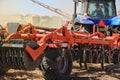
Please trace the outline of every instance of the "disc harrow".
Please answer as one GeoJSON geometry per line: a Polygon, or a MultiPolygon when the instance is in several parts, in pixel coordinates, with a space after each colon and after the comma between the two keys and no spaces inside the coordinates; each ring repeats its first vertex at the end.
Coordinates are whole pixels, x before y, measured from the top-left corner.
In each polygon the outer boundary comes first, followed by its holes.
{"type": "Polygon", "coordinates": [[[0,41],[2,43],[0,49],[1,53],[0,54],[0,64],[4,66],[6,68],[11,69],[9,68],[16,69],[21,69],[30,70],[34,70],[36,67],[37,65],[38,67],[39,61],[32,62],[32,60],[30,56],[28,54],[25,49],[25,45],[27,44],[34,48],[37,46],[31,46],[32,41],[31,43],[28,41],[17,40],[19,39],[16,40],[12,40],[4,41],[0,41]]]}
{"type": "Polygon", "coordinates": [[[22,29],[15,33],[11,34],[5,39],[0,41],[0,63],[1,67],[3,67],[7,69],[16,69],[33,70],[38,67],[42,70],[44,75],[45,79],[49,79],[50,75],[51,77],[54,76],[56,77],[53,79],[56,80],[61,80],[60,76],[61,77],[62,75],[62,80],[64,79],[66,80],[70,74],[72,67],[72,60],[79,60],[80,66],[81,67],[83,67],[82,63],[84,63],[84,65],[85,69],[89,70],[88,62],[89,63],[100,63],[103,70],[105,69],[104,63],[114,62],[115,63],[119,63],[120,59],[120,57],[116,57],[119,56],[120,56],[119,52],[120,44],[120,34],[116,33],[111,36],[105,36],[103,33],[99,32],[95,32],[92,34],[91,34],[86,31],[87,32],[81,31],[71,31],[67,29],[67,27],[69,24],[69,22],[67,22],[67,23],[59,28],[60,29],[55,29],[47,30],[46,28],[42,28],[31,25],[31,24],[23,29],[22,29]],[[57,75],[59,72],[59,76],[56,76],[54,75],[57,75]],[[54,72],[54,74],[51,74],[51,72],[54,72]],[[69,68],[68,66],[69,64],[69,68]]]}

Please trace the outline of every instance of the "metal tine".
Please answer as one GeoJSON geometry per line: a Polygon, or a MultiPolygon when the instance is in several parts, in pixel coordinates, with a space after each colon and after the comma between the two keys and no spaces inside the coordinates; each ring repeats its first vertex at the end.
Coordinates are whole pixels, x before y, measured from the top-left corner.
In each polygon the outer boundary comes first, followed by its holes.
{"type": "Polygon", "coordinates": [[[20,69],[20,65],[19,54],[17,51],[19,50],[15,49],[14,51],[14,55],[16,66],[17,69],[20,69]]]}
{"type": "Polygon", "coordinates": [[[8,66],[10,66],[9,63],[10,59],[9,61],[9,49],[10,51],[9,47],[6,52],[6,62],[8,66]]]}

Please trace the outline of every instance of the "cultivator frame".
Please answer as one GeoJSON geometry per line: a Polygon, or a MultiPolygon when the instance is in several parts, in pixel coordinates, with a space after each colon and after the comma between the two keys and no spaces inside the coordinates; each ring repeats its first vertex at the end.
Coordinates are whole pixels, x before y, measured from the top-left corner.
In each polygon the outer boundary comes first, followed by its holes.
{"type": "MultiPolygon", "coordinates": [[[[93,32],[93,34],[91,34],[86,31],[77,31],[79,32],[68,30],[67,28],[69,24],[69,22],[66,22],[66,24],[62,26],[58,29],[49,29],[38,27],[36,27],[30,24],[26,27],[22,28],[22,29],[15,33],[10,34],[6,39],[0,41],[0,45],[1,55],[0,64],[4,66],[1,67],[6,67],[8,70],[9,68],[20,69],[33,70],[41,64],[42,66],[42,70],[48,72],[56,70],[57,73],[56,67],[58,65],[54,66],[50,65],[50,63],[53,64],[55,64],[55,61],[59,63],[59,60],[63,60],[61,58],[59,59],[58,55],[60,50],[64,51],[60,53],[61,57],[65,50],[65,54],[69,56],[67,61],[69,61],[69,63],[67,62],[65,63],[70,64],[69,66],[70,68],[67,67],[69,70],[67,74],[65,75],[69,76],[72,68],[71,61],[72,63],[72,59],[70,57],[71,54],[74,59],[74,57],[72,54],[75,52],[77,52],[80,60],[79,62],[81,67],[83,62],[86,70],[90,68],[86,64],[90,62],[93,63],[93,55],[97,54],[97,58],[94,55],[94,60],[95,59],[98,61],[94,63],[101,63],[102,70],[103,68],[104,70],[105,56],[108,52],[110,55],[114,53],[114,50],[116,54],[117,55],[113,55],[114,57],[112,58],[114,58],[112,62],[117,63],[118,63],[118,60],[115,59],[115,56],[118,55],[119,55],[120,41],[120,34],[117,33],[112,35],[113,36],[105,36],[103,33],[99,32],[93,32]],[[46,52],[48,49],[55,53],[50,53],[50,51],[46,52]],[[71,47],[75,45],[78,46],[75,48],[71,47]],[[47,60],[48,57],[50,60],[50,62],[48,61],[47,60]],[[10,64],[8,63],[12,61],[12,63],[10,64]],[[77,51],[74,49],[78,48],[77,51]],[[53,60],[52,59],[55,58],[55,60],[56,61],[53,60]],[[46,69],[46,64],[48,65],[46,69]],[[68,50],[67,54],[66,51],[66,50],[68,50]],[[88,56],[90,57],[92,58],[88,58],[88,56]],[[53,55],[56,55],[56,57],[54,56],[53,55]],[[4,57],[1,56],[5,55],[4,56],[4,57]],[[41,62],[42,59],[43,62],[41,62]],[[45,61],[46,61],[45,64],[44,61],[45,61]],[[50,68],[48,68],[49,65],[50,68]],[[94,54],[92,53],[95,52],[94,54]],[[98,57],[99,55],[99,59],[98,57]]],[[[46,73],[45,75],[44,73],[46,80],[49,76],[50,78],[50,74],[48,77],[49,72],[48,74],[46,73]]],[[[63,76],[65,72],[61,72],[60,75],[63,76]]],[[[60,76],[59,76],[54,80],[58,79],[59,80],[58,77],[60,78],[60,76]]],[[[58,74],[56,73],[52,74],[54,75],[58,74]]],[[[108,55],[107,57],[110,59],[110,58],[108,55]]],[[[65,77],[65,76],[63,78],[67,79],[65,77]]],[[[50,79],[53,80],[53,79],[54,78],[50,79]]],[[[107,60],[110,61],[112,60],[107,60]]]]}

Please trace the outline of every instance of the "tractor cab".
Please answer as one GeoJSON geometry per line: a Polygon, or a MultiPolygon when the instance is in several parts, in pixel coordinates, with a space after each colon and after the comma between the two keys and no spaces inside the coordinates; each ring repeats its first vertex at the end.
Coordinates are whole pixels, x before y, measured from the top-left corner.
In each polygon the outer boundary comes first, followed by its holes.
{"type": "MultiPolygon", "coordinates": [[[[107,29],[102,29],[106,26],[110,26],[112,22],[116,22],[115,20],[113,21],[112,19],[117,16],[116,5],[116,0],[73,0],[74,2],[74,8],[73,23],[74,27],[71,29],[75,30],[79,30],[78,27],[78,26],[82,25],[89,33],[93,33],[93,25],[97,25],[97,28],[103,28],[101,29],[105,30],[107,29]],[[81,9],[78,9],[79,8],[81,9]]],[[[118,16],[117,19],[118,21],[118,16]]],[[[96,30],[99,31],[101,30],[96,30]]],[[[118,22],[117,24],[119,24],[118,22]]]]}
{"type": "Polygon", "coordinates": [[[87,15],[91,17],[91,18],[104,19],[110,19],[116,16],[117,15],[116,12],[117,12],[116,9],[115,0],[74,0],[75,4],[75,9],[74,7],[75,10],[74,15],[77,15],[78,12],[80,15],[87,15]],[[79,6],[79,2],[81,5],[81,9],[79,10],[77,10],[78,5],[79,6]]]}
{"type": "Polygon", "coordinates": [[[84,8],[82,8],[80,13],[82,14],[86,14],[85,13],[89,16],[93,18],[104,19],[110,19],[116,16],[116,11],[115,0],[82,0],[82,7],[84,8]]]}

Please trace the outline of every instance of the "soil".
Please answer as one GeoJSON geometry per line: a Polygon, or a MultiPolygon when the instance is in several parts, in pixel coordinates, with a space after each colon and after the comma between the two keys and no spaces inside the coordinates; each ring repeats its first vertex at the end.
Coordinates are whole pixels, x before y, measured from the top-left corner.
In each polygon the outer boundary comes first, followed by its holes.
{"type": "MultiPolygon", "coordinates": [[[[107,65],[106,63],[106,68],[103,72],[103,69],[102,71],[99,64],[89,64],[90,66],[89,65],[90,69],[88,70],[83,69],[85,68],[80,69],[79,64],[76,62],[74,62],[74,63],[71,75],[71,80],[120,80],[120,64],[114,65],[115,64],[111,64],[107,65]]],[[[6,75],[0,77],[0,80],[44,80],[44,77],[43,79],[42,74],[40,70],[38,69],[37,69],[33,71],[18,70],[10,69],[7,73],[6,75]]]]}

